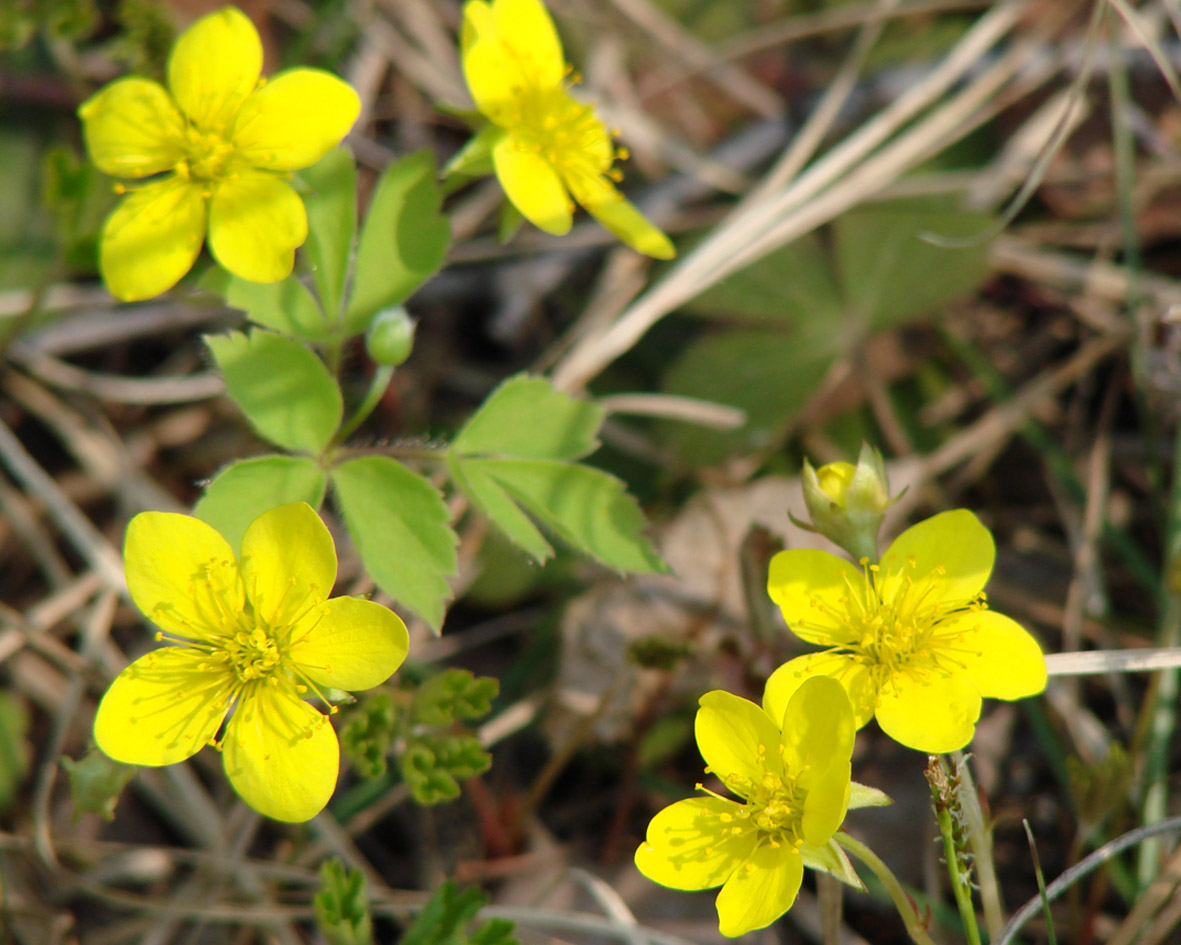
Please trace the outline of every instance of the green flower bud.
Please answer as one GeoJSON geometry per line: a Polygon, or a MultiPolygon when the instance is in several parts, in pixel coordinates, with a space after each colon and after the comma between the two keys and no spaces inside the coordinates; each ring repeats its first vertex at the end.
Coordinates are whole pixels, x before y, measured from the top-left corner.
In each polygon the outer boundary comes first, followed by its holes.
{"type": "Polygon", "coordinates": [[[847,462],[833,462],[815,469],[805,460],[803,471],[803,488],[806,505],[815,530],[843,548],[859,560],[864,557],[877,562],[877,536],[886,510],[892,502],[884,463],[879,452],[864,442],[856,466],[847,462]]]}
{"type": "Polygon", "coordinates": [[[407,361],[413,347],[416,321],[400,306],[380,311],[375,317],[366,335],[366,345],[369,356],[378,364],[396,367],[407,361]]]}

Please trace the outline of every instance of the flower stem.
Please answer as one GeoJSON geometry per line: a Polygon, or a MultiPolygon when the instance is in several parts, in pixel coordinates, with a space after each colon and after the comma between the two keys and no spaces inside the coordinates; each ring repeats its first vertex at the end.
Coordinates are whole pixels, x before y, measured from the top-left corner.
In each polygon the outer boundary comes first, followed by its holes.
{"type": "Polygon", "coordinates": [[[334,443],[338,444],[342,442],[358,428],[377,406],[389,385],[395,370],[393,366],[385,365],[378,365],[375,371],[368,390],[364,398],[358,405],[350,417],[342,424],[334,438],[334,443]]]}
{"type": "Polygon", "coordinates": [[[981,940],[971,893],[970,877],[971,868],[967,860],[967,849],[963,827],[968,818],[964,812],[962,784],[958,768],[953,770],[945,757],[932,755],[924,773],[930,788],[938,825],[943,840],[945,861],[953,893],[961,918],[961,922],[968,945],[980,945],[981,940]],[[957,820],[961,826],[958,837],[956,830],[957,820]]]}
{"type": "Polygon", "coordinates": [[[926,930],[926,919],[919,914],[913,901],[903,888],[897,878],[881,859],[867,846],[846,833],[839,832],[833,836],[837,843],[864,863],[887,890],[912,940],[918,945],[936,945],[926,930]]]}
{"type": "Polygon", "coordinates": [[[980,802],[980,798],[963,752],[955,752],[952,757],[955,771],[960,781],[957,797],[965,813],[968,829],[968,840],[974,857],[976,877],[980,892],[981,905],[989,938],[994,941],[1004,928],[1004,911],[993,858],[992,831],[986,820],[980,802]]]}

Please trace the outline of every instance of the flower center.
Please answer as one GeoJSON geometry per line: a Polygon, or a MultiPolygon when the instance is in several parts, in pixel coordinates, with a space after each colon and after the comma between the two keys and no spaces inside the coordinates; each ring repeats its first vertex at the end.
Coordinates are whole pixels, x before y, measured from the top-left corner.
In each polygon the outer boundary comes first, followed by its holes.
{"type": "Polygon", "coordinates": [[[606,174],[617,156],[610,135],[591,107],[574,99],[563,86],[523,89],[517,101],[518,110],[512,127],[513,136],[537,153],[561,174],[576,173],[606,174]]]}
{"type": "Polygon", "coordinates": [[[257,627],[251,630],[241,630],[226,640],[224,647],[229,664],[239,680],[243,683],[273,675],[282,663],[282,656],[275,639],[264,629],[257,627]]]}
{"type": "Polygon", "coordinates": [[[761,778],[757,780],[742,775],[730,774],[722,779],[727,789],[747,801],[742,814],[748,823],[773,843],[783,842],[798,847],[802,841],[802,823],[805,795],[792,774],[776,775],[765,771],[761,778]]]}
{"type": "Polygon", "coordinates": [[[870,670],[879,691],[899,674],[915,678],[950,675],[967,667],[962,657],[972,651],[962,643],[969,628],[957,620],[962,614],[987,608],[983,592],[970,601],[943,597],[941,583],[946,571],[941,566],[924,576],[915,576],[916,561],[909,559],[900,571],[886,572],[862,559],[863,581],[847,581],[847,593],[842,599],[846,609],[838,617],[847,632],[849,642],[836,648],[848,653],[870,670]]]}
{"type": "Polygon", "coordinates": [[[184,179],[207,181],[216,179],[222,176],[233,153],[233,145],[217,132],[201,130],[190,124],[185,130],[182,139],[185,158],[176,165],[176,173],[184,179]]]}

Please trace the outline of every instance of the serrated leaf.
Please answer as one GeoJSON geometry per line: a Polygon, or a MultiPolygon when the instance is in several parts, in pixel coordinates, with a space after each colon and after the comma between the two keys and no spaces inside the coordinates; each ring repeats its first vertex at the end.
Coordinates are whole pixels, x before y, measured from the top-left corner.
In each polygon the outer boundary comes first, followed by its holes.
{"type": "Polygon", "coordinates": [[[547,379],[519,373],[500,384],[462,428],[452,444],[451,452],[467,456],[492,456],[566,460],[579,458],[593,451],[598,444],[596,437],[604,416],[604,409],[594,402],[576,398],[555,389],[547,379]]]}
{"type": "Polygon", "coordinates": [[[330,473],[344,517],[366,567],[379,586],[402,604],[420,614],[437,632],[442,623],[445,602],[452,594],[446,579],[457,573],[456,536],[449,524],[450,514],[438,491],[426,480],[389,457],[369,456],[343,462],[330,473]]]}
{"type": "Polygon", "coordinates": [[[423,682],[415,693],[413,705],[413,718],[417,724],[439,727],[447,726],[458,720],[471,720],[487,714],[491,708],[491,701],[499,692],[499,683],[494,677],[475,677],[469,670],[454,668],[443,671],[423,682]]]}
{"type": "Polygon", "coordinates": [[[833,224],[835,258],[847,320],[862,331],[892,327],[933,313],[952,300],[974,292],[989,277],[988,246],[986,242],[964,248],[945,248],[921,238],[927,233],[956,239],[985,231],[991,222],[991,216],[967,211],[928,198],[865,205],[838,218],[833,224]]]}
{"type": "Polygon", "coordinates": [[[553,554],[553,548],[526,513],[521,510],[514,500],[491,475],[476,464],[464,462],[456,454],[448,453],[448,466],[455,484],[470,498],[475,506],[494,523],[510,540],[540,563],[548,560],[553,554]]]}
{"type": "Polygon", "coordinates": [[[324,341],[331,333],[318,303],[306,286],[293,275],[275,283],[257,283],[240,278],[219,267],[214,267],[201,278],[200,285],[223,299],[227,306],[244,311],[250,321],[292,337],[314,342],[324,341]]]}
{"type": "Polygon", "coordinates": [[[292,502],[304,501],[316,509],[322,503],[326,486],[326,474],[316,462],[308,458],[272,455],[237,461],[221,471],[208,485],[193,511],[194,515],[216,529],[234,549],[238,548],[247,527],[259,515],[271,508],[292,502]]]}
{"type": "Polygon", "coordinates": [[[292,450],[319,453],[328,445],[342,420],[343,404],[339,389],[321,360],[299,341],[271,332],[255,330],[248,335],[236,332],[221,336],[206,336],[206,340],[226,383],[228,395],[243,412],[260,436],[277,445],[292,450]]]}
{"type": "Polygon", "coordinates": [[[666,571],[666,566],[642,532],[647,524],[642,512],[621,481],[607,473],[587,466],[550,460],[514,459],[470,459],[461,463],[466,472],[490,477],[521,506],[573,547],[618,570],[643,573],[666,571]]]}
{"type": "Polygon", "coordinates": [[[399,769],[415,800],[424,805],[432,805],[453,799],[459,796],[460,790],[458,783],[447,769],[438,765],[434,752],[424,744],[416,740],[411,742],[399,758],[399,769]]]}
{"type": "Polygon", "coordinates": [[[356,203],[357,179],[355,162],[351,152],[342,147],[332,150],[316,164],[300,172],[299,176],[308,189],[303,195],[308,217],[308,237],[304,246],[329,325],[335,326],[340,313],[357,218],[356,203]]]}
{"type": "Polygon", "coordinates": [[[433,155],[424,150],[395,163],[384,172],[372,199],[361,234],[354,271],[353,289],[346,311],[343,330],[349,335],[365,331],[372,316],[380,310],[401,304],[441,266],[450,243],[449,220],[440,214],[441,198],[433,155]]]}

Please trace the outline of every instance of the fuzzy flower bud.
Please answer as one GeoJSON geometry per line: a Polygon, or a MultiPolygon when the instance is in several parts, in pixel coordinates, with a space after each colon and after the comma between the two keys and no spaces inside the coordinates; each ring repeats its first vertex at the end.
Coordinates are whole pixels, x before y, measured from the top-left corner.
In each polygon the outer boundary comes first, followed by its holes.
{"type": "Polygon", "coordinates": [[[886,510],[892,502],[884,463],[879,452],[869,444],[863,443],[857,464],[842,462],[829,463],[815,470],[805,459],[803,471],[803,486],[805,501],[815,529],[858,559],[866,557],[873,561],[877,560],[877,536],[886,510]]]}

